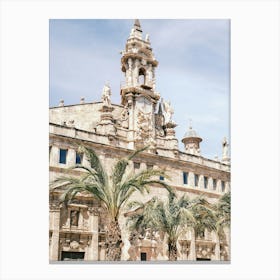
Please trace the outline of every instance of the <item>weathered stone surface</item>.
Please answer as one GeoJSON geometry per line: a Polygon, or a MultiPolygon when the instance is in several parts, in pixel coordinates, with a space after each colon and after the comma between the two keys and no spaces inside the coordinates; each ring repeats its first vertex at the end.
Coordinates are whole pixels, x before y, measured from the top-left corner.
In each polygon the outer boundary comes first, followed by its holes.
{"type": "MultiPolygon", "coordinates": [[[[215,202],[225,192],[230,191],[230,160],[228,156],[228,142],[224,143],[223,158],[222,162],[205,158],[200,154],[199,146],[200,138],[194,135],[184,137],[185,151],[179,151],[178,144],[174,129],[176,125],[172,120],[173,111],[168,102],[165,106],[158,106],[160,95],[155,89],[155,69],[158,63],[151,50],[149,39],[142,39],[141,25],[137,22],[132,31],[122,54],[121,62],[126,81],[121,89],[122,105],[111,104],[111,91],[105,87],[102,94],[103,102],[86,103],[83,99],[80,104],[66,106],[62,101],[59,107],[50,108],[50,182],[62,175],[80,176],[82,171],[71,170],[67,168],[75,164],[78,147],[81,143],[95,150],[109,173],[117,159],[125,157],[136,148],[150,145],[149,150],[138,155],[134,160],[140,163],[139,171],[148,168],[161,169],[165,170],[170,179],[164,178],[167,183],[176,190],[179,196],[186,194],[191,198],[203,194],[209,202],[215,202]],[[60,149],[67,149],[67,164],[59,163],[60,149]],[[183,178],[183,172],[188,173],[188,182],[184,185],[183,178]],[[195,185],[195,175],[199,176],[198,185],[195,185]],[[208,183],[205,189],[204,178],[208,177],[208,183]]],[[[79,194],[73,203],[67,206],[57,204],[61,192],[55,191],[50,194],[50,260],[61,260],[63,252],[82,253],[84,260],[110,260],[115,259],[128,260],[140,260],[141,253],[146,253],[147,260],[168,260],[168,254],[167,236],[152,231],[144,233],[131,233],[126,226],[126,209],[122,209],[119,220],[119,228],[114,224],[110,224],[106,212],[92,196],[84,194],[79,194]],[[115,256],[108,255],[108,246],[115,246],[115,242],[120,242],[114,251],[115,256]],[[107,233],[113,231],[119,231],[119,240],[113,240],[107,233]],[[75,213],[75,221],[71,220],[71,214],[75,213]]],[[[226,239],[218,240],[214,234],[209,234],[202,240],[195,237],[195,233],[191,230],[179,238],[176,251],[173,243],[171,258],[181,260],[194,260],[198,257],[204,258],[230,260],[230,231],[226,230],[226,239]]],[[[167,192],[164,188],[153,185],[145,196],[138,193],[133,194],[130,201],[136,200],[145,202],[156,196],[164,200],[167,196],[167,192]]],[[[138,172],[130,162],[128,172],[138,172]]],[[[83,156],[82,165],[89,166],[87,159],[83,156]]]]}

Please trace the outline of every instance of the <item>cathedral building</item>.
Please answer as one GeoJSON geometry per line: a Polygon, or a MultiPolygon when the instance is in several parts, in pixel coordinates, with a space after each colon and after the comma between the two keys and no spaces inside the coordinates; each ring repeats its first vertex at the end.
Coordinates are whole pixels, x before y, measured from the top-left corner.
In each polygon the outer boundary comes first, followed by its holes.
{"type": "MultiPolygon", "coordinates": [[[[200,150],[200,144],[203,140],[191,125],[181,141],[184,145],[184,151],[179,150],[175,130],[176,124],[172,119],[174,111],[170,103],[163,100],[156,88],[155,70],[158,64],[153,52],[148,35],[143,36],[139,20],[135,20],[134,25],[126,42],[121,58],[121,70],[125,77],[125,81],[120,90],[121,104],[111,104],[111,89],[109,84],[105,84],[99,102],[88,103],[82,98],[79,104],[65,106],[62,99],[57,107],[50,108],[49,115],[49,143],[50,163],[49,168],[50,182],[61,175],[68,175],[79,176],[82,171],[68,169],[77,163],[81,163],[86,166],[89,164],[86,157],[79,153],[78,148],[81,143],[97,152],[109,173],[116,160],[126,156],[136,149],[149,146],[148,150],[137,155],[130,164],[129,168],[137,172],[146,168],[165,169],[170,179],[162,177],[158,179],[165,181],[180,195],[186,194],[191,197],[202,195],[210,202],[216,202],[222,195],[230,190],[230,163],[228,143],[225,138],[221,146],[221,160],[204,158],[200,150]]],[[[50,261],[82,260],[89,261],[100,261],[105,260],[105,243],[106,215],[100,206],[99,202],[88,195],[79,195],[67,206],[59,203],[60,190],[50,191],[49,206],[49,254],[50,261]]],[[[178,246],[178,260],[230,260],[230,233],[225,230],[224,235],[218,242],[215,233],[206,231],[203,235],[197,236],[190,230],[179,239],[178,246]],[[195,239],[195,246],[191,246],[191,241],[195,239]]],[[[134,261],[143,260],[168,260],[166,240],[147,234],[136,242],[132,242],[129,231],[126,225],[126,211],[120,217],[123,245],[121,259],[134,261]]],[[[168,192],[163,187],[151,186],[151,192],[145,195],[137,194],[133,195],[133,200],[147,201],[154,196],[165,198],[168,192]]]]}

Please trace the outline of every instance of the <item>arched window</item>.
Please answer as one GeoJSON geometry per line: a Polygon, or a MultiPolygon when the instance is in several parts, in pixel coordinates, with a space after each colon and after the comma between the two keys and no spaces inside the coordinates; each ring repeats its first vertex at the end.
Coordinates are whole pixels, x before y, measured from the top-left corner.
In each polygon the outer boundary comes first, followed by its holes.
{"type": "Polygon", "coordinates": [[[139,70],[139,74],[138,81],[139,85],[145,85],[145,78],[146,72],[144,68],[140,68],[139,70]]]}

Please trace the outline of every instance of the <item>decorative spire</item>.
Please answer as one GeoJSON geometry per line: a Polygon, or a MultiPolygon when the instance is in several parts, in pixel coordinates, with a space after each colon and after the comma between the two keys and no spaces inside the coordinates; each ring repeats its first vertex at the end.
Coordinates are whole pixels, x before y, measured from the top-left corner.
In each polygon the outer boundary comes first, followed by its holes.
{"type": "Polygon", "coordinates": [[[142,32],[142,31],[139,19],[135,19],[134,26],[135,29],[142,32]]]}
{"type": "Polygon", "coordinates": [[[134,25],[132,29],[131,30],[129,39],[130,38],[137,38],[141,40],[142,40],[142,31],[140,23],[141,22],[137,19],[135,19],[134,25]]]}

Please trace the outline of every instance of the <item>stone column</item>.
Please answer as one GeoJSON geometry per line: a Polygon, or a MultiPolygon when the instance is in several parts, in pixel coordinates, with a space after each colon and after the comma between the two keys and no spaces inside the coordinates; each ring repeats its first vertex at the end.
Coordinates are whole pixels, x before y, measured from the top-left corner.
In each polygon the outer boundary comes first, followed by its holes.
{"type": "Polygon", "coordinates": [[[224,228],[224,230],[226,238],[226,242],[227,244],[226,249],[228,257],[228,260],[232,259],[231,258],[231,231],[229,227],[225,227],[227,228],[224,228]]]}
{"type": "Polygon", "coordinates": [[[208,179],[208,188],[209,190],[213,190],[213,179],[214,178],[210,177],[208,179]]]}
{"type": "Polygon", "coordinates": [[[138,171],[143,171],[147,169],[147,167],[146,163],[142,162],[140,164],[140,170],[138,171]]]}
{"type": "Polygon", "coordinates": [[[215,240],[216,241],[215,248],[215,260],[220,260],[220,240],[219,236],[217,232],[214,232],[215,240]]]}
{"type": "Polygon", "coordinates": [[[204,176],[203,175],[199,175],[198,188],[203,189],[204,189],[204,176]]]}
{"type": "Polygon", "coordinates": [[[82,161],[82,165],[89,168],[91,167],[90,164],[89,160],[86,155],[87,154],[83,154],[82,161]]]}
{"type": "Polygon", "coordinates": [[[229,182],[225,182],[225,191],[227,194],[230,190],[230,183],[229,182]]]}
{"type": "Polygon", "coordinates": [[[98,224],[99,218],[98,213],[98,209],[91,207],[89,209],[89,217],[90,221],[89,226],[90,224],[90,230],[92,233],[92,238],[89,245],[88,254],[88,260],[98,261],[98,224]]]}
{"type": "Polygon", "coordinates": [[[104,261],[106,256],[105,257],[106,252],[105,251],[106,249],[105,242],[103,242],[101,243],[100,256],[100,261],[104,261]]]}
{"type": "Polygon", "coordinates": [[[196,251],[195,236],[195,232],[193,228],[191,229],[190,230],[191,240],[189,253],[188,260],[194,261],[195,259],[196,261],[196,251]]]}
{"type": "Polygon", "coordinates": [[[76,161],[76,151],[73,149],[68,149],[67,160],[67,165],[68,167],[73,166],[75,165],[76,161]]]}
{"type": "Polygon", "coordinates": [[[217,186],[216,190],[219,192],[223,191],[221,189],[221,180],[217,180],[217,186]]]}
{"type": "Polygon", "coordinates": [[[50,211],[51,219],[51,223],[50,228],[51,226],[52,232],[51,243],[49,251],[49,258],[51,261],[55,261],[59,260],[59,238],[60,218],[60,209],[59,205],[55,204],[53,206],[52,204],[50,211]]]}
{"type": "Polygon", "coordinates": [[[78,219],[78,229],[82,230],[83,228],[83,213],[84,209],[81,208],[77,210],[79,211],[78,214],[79,212],[78,216],[79,214],[78,219]]]}
{"type": "Polygon", "coordinates": [[[129,142],[128,146],[130,146],[127,148],[133,149],[134,147],[134,120],[136,119],[134,115],[135,115],[135,106],[133,100],[132,94],[129,94],[127,98],[127,103],[129,115],[128,119],[129,125],[129,130],[127,136],[129,142]]]}
{"type": "Polygon", "coordinates": [[[55,146],[52,146],[50,156],[50,166],[57,166],[59,161],[59,148],[55,146]]]}
{"type": "Polygon", "coordinates": [[[193,172],[189,172],[188,179],[188,186],[194,187],[194,176],[195,176],[193,172]]]}

